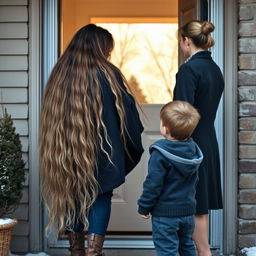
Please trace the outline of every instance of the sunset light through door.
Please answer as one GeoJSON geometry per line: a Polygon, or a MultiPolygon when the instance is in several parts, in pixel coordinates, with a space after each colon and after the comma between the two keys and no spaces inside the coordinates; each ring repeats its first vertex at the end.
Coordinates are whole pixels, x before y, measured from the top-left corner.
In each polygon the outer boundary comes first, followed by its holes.
{"type": "Polygon", "coordinates": [[[129,84],[139,103],[144,104],[160,104],[165,103],[171,100],[173,95],[173,88],[175,84],[175,76],[178,66],[178,45],[177,34],[178,24],[174,23],[97,23],[97,25],[105,28],[111,32],[114,38],[115,46],[110,60],[123,72],[129,84]]]}

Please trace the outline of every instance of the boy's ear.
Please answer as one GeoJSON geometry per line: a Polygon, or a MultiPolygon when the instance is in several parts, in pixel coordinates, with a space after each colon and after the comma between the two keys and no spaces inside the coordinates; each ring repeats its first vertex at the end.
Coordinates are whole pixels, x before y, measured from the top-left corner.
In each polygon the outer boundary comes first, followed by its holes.
{"type": "Polygon", "coordinates": [[[163,126],[164,130],[164,133],[167,134],[165,135],[170,134],[170,130],[167,126],[163,126]]]}

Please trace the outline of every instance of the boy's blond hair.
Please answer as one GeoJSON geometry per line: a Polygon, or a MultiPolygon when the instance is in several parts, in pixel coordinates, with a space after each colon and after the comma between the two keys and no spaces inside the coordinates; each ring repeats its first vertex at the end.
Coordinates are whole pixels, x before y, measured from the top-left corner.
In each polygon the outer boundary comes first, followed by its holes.
{"type": "Polygon", "coordinates": [[[176,139],[179,140],[184,140],[190,137],[197,125],[200,119],[200,115],[196,109],[189,103],[184,101],[173,101],[168,103],[163,106],[160,112],[160,116],[162,123],[162,125],[168,128],[171,136],[176,139]]]}

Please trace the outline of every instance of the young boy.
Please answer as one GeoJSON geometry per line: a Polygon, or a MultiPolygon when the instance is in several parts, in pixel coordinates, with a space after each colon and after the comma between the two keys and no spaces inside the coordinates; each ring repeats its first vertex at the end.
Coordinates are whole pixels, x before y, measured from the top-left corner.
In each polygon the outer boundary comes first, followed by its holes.
{"type": "Polygon", "coordinates": [[[165,138],[154,143],[150,148],[151,154],[148,167],[148,174],[143,185],[143,192],[138,202],[138,211],[141,217],[145,219],[149,219],[149,212],[152,216],[152,233],[154,243],[158,256],[174,256],[179,252],[179,256],[196,256],[195,249],[192,239],[192,234],[194,230],[194,217],[196,205],[195,194],[195,189],[198,178],[198,168],[203,158],[202,152],[194,141],[190,137],[199,122],[200,116],[198,112],[193,106],[186,102],[180,101],[173,101],[163,106],[160,113],[160,117],[161,121],[160,128],[161,133],[165,138]]]}

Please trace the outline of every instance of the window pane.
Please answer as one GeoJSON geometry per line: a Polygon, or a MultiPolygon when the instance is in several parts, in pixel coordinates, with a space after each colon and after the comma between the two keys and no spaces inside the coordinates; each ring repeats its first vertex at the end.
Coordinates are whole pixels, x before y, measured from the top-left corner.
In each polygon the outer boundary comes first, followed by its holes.
{"type": "Polygon", "coordinates": [[[173,88],[175,84],[175,75],[177,71],[178,63],[178,55],[177,24],[163,24],[159,23],[155,24],[151,23],[144,24],[139,23],[135,24],[101,23],[97,23],[97,25],[104,27],[112,33],[115,41],[115,46],[111,56],[111,60],[124,74],[129,84],[139,103],[143,104],[148,103],[153,104],[166,103],[172,99],[173,88]]]}
{"type": "Polygon", "coordinates": [[[162,104],[172,100],[172,94],[175,83],[175,77],[178,67],[178,48],[177,31],[178,27],[177,10],[177,5],[178,1],[164,0],[151,0],[151,5],[146,9],[143,1],[136,1],[137,10],[137,17],[133,17],[135,9],[132,1],[128,3],[122,1],[116,0],[113,8],[105,8],[114,3],[106,0],[102,6],[102,1],[96,0],[92,1],[84,0],[83,1],[77,0],[72,1],[66,0],[61,0],[61,22],[60,45],[62,53],[76,31],[83,26],[89,23],[94,23],[107,29],[112,33],[115,41],[115,45],[114,50],[111,56],[111,61],[121,69],[129,84],[139,103],[144,104],[162,104]],[[102,16],[95,16],[99,9],[102,16]]]}

